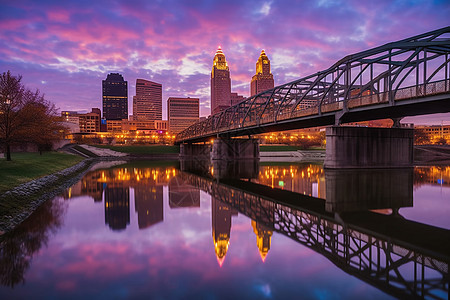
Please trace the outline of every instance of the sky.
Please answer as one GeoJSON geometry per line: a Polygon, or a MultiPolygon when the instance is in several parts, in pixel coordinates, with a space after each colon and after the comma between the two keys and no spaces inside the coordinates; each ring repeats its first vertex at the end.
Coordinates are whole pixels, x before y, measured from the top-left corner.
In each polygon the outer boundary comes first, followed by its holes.
{"type": "MultiPolygon", "coordinates": [[[[210,78],[213,58],[217,48],[221,46],[230,68],[233,92],[249,97],[250,83],[260,51],[264,49],[269,58],[276,85],[280,85],[325,69],[347,55],[450,25],[450,1],[415,0],[377,1],[343,0],[296,1],[292,0],[235,0],[219,1],[197,0],[186,1],[168,0],[133,0],[129,1],[109,0],[39,0],[0,0],[0,73],[10,70],[13,75],[23,75],[23,84],[32,89],[38,89],[61,110],[85,111],[102,106],[102,82],[110,72],[120,72],[128,83],[129,114],[132,114],[132,98],[135,94],[136,79],[141,78],[161,83],[163,87],[163,119],[167,119],[166,105],[168,97],[196,97],[200,99],[200,116],[207,116],[210,112],[210,78]]],[[[403,119],[418,124],[450,124],[450,113],[403,119]]]]}

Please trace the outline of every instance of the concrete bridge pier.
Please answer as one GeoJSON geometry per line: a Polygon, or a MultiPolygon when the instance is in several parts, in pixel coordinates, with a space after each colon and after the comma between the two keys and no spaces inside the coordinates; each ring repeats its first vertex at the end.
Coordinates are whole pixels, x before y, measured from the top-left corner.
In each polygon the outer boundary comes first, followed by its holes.
{"type": "Polygon", "coordinates": [[[361,127],[339,126],[333,126],[326,129],[326,158],[323,167],[332,169],[349,168],[400,168],[413,166],[413,129],[407,128],[377,128],[361,127]]]}
{"type": "Polygon", "coordinates": [[[183,143],[184,144],[180,144],[180,158],[187,158],[185,159],[193,158],[202,160],[209,160],[212,146],[211,144],[207,144],[205,143],[201,144],[183,143]]]}
{"type": "Polygon", "coordinates": [[[239,159],[259,159],[259,139],[236,139],[218,138],[214,140],[211,155],[211,160],[225,160],[229,161],[239,159]]]}

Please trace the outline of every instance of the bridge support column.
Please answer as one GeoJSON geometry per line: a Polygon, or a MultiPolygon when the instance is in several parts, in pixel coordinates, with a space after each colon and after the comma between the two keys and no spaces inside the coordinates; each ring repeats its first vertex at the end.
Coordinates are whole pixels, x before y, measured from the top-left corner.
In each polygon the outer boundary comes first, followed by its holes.
{"type": "Polygon", "coordinates": [[[218,138],[214,140],[211,155],[211,160],[225,160],[248,159],[259,159],[259,139],[234,139],[218,138]]]}
{"type": "Polygon", "coordinates": [[[180,157],[183,158],[187,158],[206,159],[210,159],[211,146],[213,145],[209,144],[189,144],[185,143],[187,144],[180,144],[180,157]]]}
{"type": "Polygon", "coordinates": [[[324,164],[325,168],[388,168],[413,167],[413,129],[397,128],[378,128],[358,127],[334,126],[327,128],[326,134],[326,158],[324,164]]]}

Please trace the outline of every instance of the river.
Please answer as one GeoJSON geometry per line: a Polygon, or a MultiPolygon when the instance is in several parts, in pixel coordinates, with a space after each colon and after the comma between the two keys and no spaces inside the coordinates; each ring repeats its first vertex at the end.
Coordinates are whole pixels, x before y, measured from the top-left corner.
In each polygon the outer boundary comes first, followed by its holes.
{"type": "Polygon", "coordinates": [[[321,164],[305,163],[257,163],[215,165],[204,162],[172,162],[126,161],[120,162],[103,162],[93,168],[76,184],[57,197],[44,203],[39,209],[15,230],[0,237],[0,299],[45,299],[116,299],[139,298],[164,299],[383,299],[420,297],[438,299],[449,299],[448,273],[450,234],[450,166],[430,166],[404,170],[338,171],[324,170],[321,164]]]}

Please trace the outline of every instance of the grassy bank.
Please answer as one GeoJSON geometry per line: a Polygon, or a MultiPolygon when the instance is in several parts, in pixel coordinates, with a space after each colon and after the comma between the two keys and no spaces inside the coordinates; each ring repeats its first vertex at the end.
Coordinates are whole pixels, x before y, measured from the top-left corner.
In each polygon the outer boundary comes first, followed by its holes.
{"type": "Polygon", "coordinates": [[[12,161],[6,161],[6,159],[0,159],[0,194],[14,187],[31,180],[62,170],[75,164],[84,159],[80,157],[68,154],[53,152],[45,152],[41,155],[38,153],[12,153],[12,161]]]}
{"type": "Polygon", "coordinates": [[[105,148],[110,149],[114,151],[125,153],[136,154],[160,154],[175,153],[179,153],[179,146],[167,145],[131,145],[133,146],[123,145],[125,146],[119,145],[114,146],[106,145],[91,145],[100,148],[105,148]]]}

